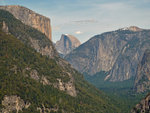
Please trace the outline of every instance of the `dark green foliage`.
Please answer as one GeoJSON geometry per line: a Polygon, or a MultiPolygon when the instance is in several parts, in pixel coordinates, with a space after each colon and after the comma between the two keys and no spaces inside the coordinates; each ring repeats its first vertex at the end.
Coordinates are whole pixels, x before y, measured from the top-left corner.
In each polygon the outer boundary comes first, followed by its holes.
{"type": "MultiPolygon", "coordinates": [[[[2,27],[2,23],[5,22],[9,29],[9,32],[14,36],[20,40],[24,43],[29,46],[31,45],[30,39],[32,36],[32,38],[37,40],[41,42],[39,43],[41,47],[49,46],[53,44],[52,43],[44,34],[33,28],[29,26],[25,25],[19,20],[16,19],[13,15],[6,11],[2,10],[0,10],[0,24],[1,22],[0,28],[2,27]]],[[[53,50],[55,50],[53,46],[52,45],[53,50]]]]}
{"type": "Polygon", "coordinates": [[[130,113],[131,109],[146,95],[146,91],[145,93],[138,94],[133,91],[134,78],[132,78],[128,80],[120,82],[111,82],[107,80],[108,81],[104,81],[105,77],[107,76],[109,72],[106,72],[102,71],[92,76],[86,75],[85,73],[85,79],[94,85],[99,89],[105,92],[111,99],[111,100],[115,106],[119,107],[121,109],[122,113],[130,113]]]}
{"type": "MultiPolygon", "coordinates": [[[[109,113],[109,112],[113,113],[120,112],[115,106],[111,104],[110,99],[103,93],[91,85],[86,82],[83,78],[84,77],[74,70],[75,72],[71,74],[74,76],[76,89],[78,93],[77,92],[77,97],[72,97],[62,91],[60,91],[52,86],[48,85],[43,85],[39,82],[28,77],[24,76],[23,70],[28,67],[32,69],[34,69],[38,71],[40,77],[43,75],[49,78],[50,82],[57,82],[56,78],[60,78],[65,82],[67,82],[69,77],[65,76],[61,76],[63,72],[63,68],[56,63],[55,60],[47,58],[46,56],[42,56],[34,50],[33,49],[26,46],[14,37],[10,35],[6,35],[6,34],[0,31],[0,102],[2,101],[5,95],[17,95],[21,97],[24,101],[28,101],[32,104],[31,105],[28,109],[24,109],[23,112],[26,113],[35,113],[37,108],[42,106],[43,103],[47,108],[52,108],[57,105],[59,108],[59,113],[63,110],[69,113],[73,112],[78,113],[109,113]],[[16,69],[13,67],[17,67],[16,69]]],[[[0,103],[0,108],[1,110],[2,106],[0,103]]],[[[27,75],[30,72],[26,72],[27,75]]]]}
{"type": "MultiPolygon", "coordinates": [[[[6,66],[10,69],[16,66],[17,66],[17,70],[15,71],[22,73],[24,69],[29,67],[29,68],[33,69],[38,70],[39,75],[43,76],[42,75],[50,77],[50,78],[48,79],[53,80],[57,78],[61,78],[64,76],[60,76],[63,72],[62,67],[61,69],[59,65],[57,65],[55,61],[46,57],[47,56],[42,56],[34,51],[33,49],[29,49],[17,40],[12,40],[15,38],[13,37],[9,39],[7,37],[5,40],[1,40],[1,46],[0,51],[1,61],[5,61],[6,62],[1,62],[2,67],[3,66],[6,64],[7,64],[6,66]],[[54,74],[56,76],[48,76],[54,74]]],[[[0,34],[2,35],[2,33],[0,34]]],[[[2,38],[2,36],[0,37],[2,38]]]]}

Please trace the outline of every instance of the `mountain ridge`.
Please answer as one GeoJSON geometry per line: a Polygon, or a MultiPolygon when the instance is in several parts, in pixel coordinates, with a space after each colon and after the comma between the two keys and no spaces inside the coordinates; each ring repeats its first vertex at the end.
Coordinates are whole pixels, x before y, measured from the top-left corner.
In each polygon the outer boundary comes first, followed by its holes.
{"type": "MultiPolygon", "coordinates": [[[[0,109],[5,112],[10,111],[21,111],[24,113],[30,113],[40,111],[40,113],[45,113],[53,111],[54,112],[67,112],[69,113],[73,111],[82,113],[86,111],[91,112],[98,112],[96,111],[106,112],[116,110],[114,111],[118,110],[110,104],[107,104],[110,102],[104,100],[105,95],[86,82],[80,74],[74,70],[71,69],[70,72],[74,78],[76,82],[72,83],[76,86],[75,87],[78,92],[76,96],[69,96],[66,91],[61,89],[64,88],[64,83],[66,84],[69,79],[67,73],[65,74],[64,72],[62,67],[58,65],[54,59],[50,59],[46,56],[42,56],[38,53],[34,51],[34,49],[29,48],[22,43],[14,37],[3,33],[0,30],[0,48],[1,46],[0,52],[1,60],[0,58],[1,65],[0,80],[3,81],[0,85],[1,86],[0,91],[0,99],[1,103],[0,105],[0,109]],[[92,89],[93,89],[92,93],[87,93],[92,89]],[[61,84],[59,80],[58,78],[61,78],[61,84]],[[78,106],[82,106],[79,110],[78,106]],[[96,98],[93,101],[92,98],[96,98]],[[87,106],[84,105],[87,103],[87,106]],[[96,94],[95,96],[94,91],[96,94]]],[[[69,87],[70,89],[70,84],[69,87]]]]}
{"type": "Polygon", "coordinates": [[[77,38],[72,35],[67,34],[63,34],[62,33],[61,38],[60,40],[56,42],[55,46],[58,52],[64,55],[64,56],[68,54],[73,50],[79,46],[80,46],[81,43],[80,42],[77,38]]]}
{"type": "Polygon", "coordinates": [[[18,19],[25,24],[35,28],[43,33],[51,40],[52,40],[51,25],[50,20],[49,18],[39,14],[25,7],[17,5],[9,5],[5,6],[0,6],[0,10],[1,9],[8,11],[12,14],[18,19]]]}
{"type": "Polygon", "coordinates": [[[31,47],[32,46],[36,51],[41,53],[42,55],[46,55],[52,58],[55,56],[59,56],[58,55],[56,51],[52,45],[52,43],[46,36],[46,35],[41,32],[38,31],[38,30],[27,25],[25,25],[19,20],[15,18],[12,14],[7,11],[3,10],[0,10],[1,15],[0,20],[2,26],[0,27],[4,27],[4,23],[3,25],[4,22],[7,29],[8,27],[8,32],[16,37],[24,43],[25,43],[29,46],[31,47]]]}
{"type": "Polygon", "coordinates": [[[118,30],[110,32],[106,32],[99,35],[96,35],[83,44],[78,47],[65,57],[66,60],[71,63],[74,68],[83,73],[86,73],[90,75],[93,75],[98,72],[103,71],[110,71],[109,80],[112,81],[121,81],[125,80],[130,79],[131,76],[135,76],[136,70],[138,63],[142,57],[143,54],[145,49],[150,47],[149,41],[150,41],[149,37],[150,35],[150,30],[146,30],[142,29],[142,31],[136,31],[136,32],[128,30],[119,30],[118,28],[118,30]]]}
{"type": "Polygon", "coordinates": [[[42,33],[35,29],[23,24],[22,22],[16,19],[13,15],[6,11],[0,9],[0,28],[3,28],[3,21],[8,27],[9,34],[3,33],[5,32],[0,31],[0,57],[1,55],[0,64],[0,82],[0,99],[0,110],[7,112],[13,112],[17,111],[25,113],[32,113],[38,112],[42,113],[53,112],[67,112],[65,113],[77,112],[81,113],[88,112],[102,112],[106,113],[111,112],[121,112],[118,108],[111,104],[110,99],[102,92],[97,89],[93,86],[86,82],[81,74],[71,67],[66,61],[59,57],[51,41],[42,33]],[[46,46],[49,52],[50,50],[49,54],[45,54],[43,50],[46,46]],[[70,91],[75,88],[76,95],[72,95],[70,91]],[[74,87],[73,89],[72,84],[74,87]]]}
{"type": "Polygon", "coordinates": [[[130,27],[125,27],[118,30],[127,30],[134,31],[135,32],[145,30],[136,26],[128,26],[130,27]]]}

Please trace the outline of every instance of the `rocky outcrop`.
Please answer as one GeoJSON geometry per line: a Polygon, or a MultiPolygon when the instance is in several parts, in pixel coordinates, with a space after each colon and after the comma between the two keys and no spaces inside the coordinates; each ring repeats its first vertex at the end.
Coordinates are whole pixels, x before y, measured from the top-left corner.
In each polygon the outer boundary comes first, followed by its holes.
{"type": "Polygon", "coordinates": [[[23,100],[19,97],[15,95],[11,95],[13,96],[5,96],[2,102],[2,106],[3,104],[4,108],[2,108],[1,112],[4,113],[8,113],[16,111],[16,113],[19,113],[19,111],[23,111],[21,110],[25,108],[26,110],[31,104],[28,102],[24,102],[24,100],[23,100]]]}
{"type": "MultiPolygon", "coordinates": [[[[16,12],[16,13],[24,16],[25,14],[28,18],[28,14],[27,16],[26,13],[32,15],[31,14],[35,12],[31,11],[30,10],[20,6],[1,6],[0,8],[0,23],[2,23],[2,28],[4,32],[8,32],[9,29],[9,33],[13,35],[27,45],[33,48],[38,52],[51,58],[53,58],[58,55],[54,47],[53,46],[51,41],[41,32],[34,28],[23,24],[20,20],[16,19],[13,15],[8,12],[4,10],[1,10],[3,8],[9,9],[9,8],[13,10],[10,10],[16,12]],[[22,10],[24,11],[20,12],[18,10],[20,7],[20,11],[22,10]]],[[[43,24],[44,22],[43,23],[39,21],[38,24],[43,24]]],[[[44,18],[46,17],[42,17],[41,15],[41,18],[45,19],[44,18]]],[[[40,14],[38,18],[40,19],[40,18],[40,14]]],[[[26,20],[26,19],[24,20],[29,21],[31,20],[26,20]]],[[[39,15],[37,14],[35,14],[35,15],[39,15]]],[[[22,18],[24,18],[23,16],[22,18]]],[[[46,23],[46,20],[45,21],[46,23]]]]}
{"type": "Polygon", "coordinates": [[[150,111],[150,94],[148,94],[144,99],[140,101],[140,103],[135,106],[131,111],[131,113],[149,113],[150,111]]]}
{"type": "Polygon", "coordinates": [[[144,54],[141,62],[139,63],[136,76],[135,83],[134,87],[136,87],[134,89],[138,92],[143,92],[147,90],[150,90],[150,50],[146,50],[144,54]]]}
{"type": "Polygon", "coordinates": [[[71,96],[76,97],[74,96],[78,96],[77,95],[74,84],[73,85],[74,80],[72,78],[69,82],[65,83],[60,80],[62,79],[56,79],[58,80],[58,84],[55,84],[55,87],[56,85],[58,89],[62,91],[66,91],[68,95],[69,94],[71,96]]]}
{"type": "Polygon", "coordinates": [[[45,34],[51,41],[52,39],[51,32],[51,28],[50,19],[46,17],[36,13],[35,12],[31,10],[21,6],[11,5],[9,6],[0,6],[0,9],[6,10],[13,14],[15,17],[25,24],[37,29],[38,30],[45,34]]]}
{"type": "MultiPolygon", "coordinates": [[[[60,91],[64,91],[71,96],[76,97],[77,95],[77,93],[75,87],[74,80],[71,74],[69,73],[67,73],[70,80],[69,80],[66,82],[65,82],[61,79],[60,78],[56,78],[57,82],[53,82],[55,81],[51,82],[48,80],[51,79],[47,76],[41,75],[40,76],[37,70],[29,68],[29,67],[26,68],[22,71],[24,72],[22,72],[25,77],[30,77],[32,79],[36,80],[38,82],[43,84],[44,85],[51,85],[56,88],[60,90],[60,91]]],[[[18,67],[14,68],[17,69],[17,68],[18,67]]]]}
{"type": "Polygon", "coordinates": [[[37,70],[31,70],[30,75],[31,78],[37,81],[39,80],[39,76],[37,70]]]}
{"type": "Polygon", "coordinates": [[[80,46],[81,43],[80,42],[77,38],[71,35],[65,34],[64,34],[60,37],[62,38],[58,41],[57,41],[55,46],[57,50],[59,53],[64,55],[64,56],[69,53],[73,50],[79,46],[80,46]]]}
{"type": "Polygon", "coordinates": [[[53,108],[47,108],[43,105],[45,104],[42,104],[42,107],[38,107],[37,110],[38,111],[40,111],[40,113],[44,113],[57,112],[58,110],[58,106],[56,106],[53,108]]]}
{"type": "Polygon", "coordinates": [[[42,83],[44,85],[51,85],[50,81],[46,78],[48,77],[42,76],[41,79],[40,83],[42,83]]]}
{"type": "MultiPolygon", "coordinates": [[[[54,110],[50,112],[53,112],[59,108],[57,112],[69,113],[74,112],[74,113],[82,111],[83,113],[97,111],[101,112],[118,111],[117,107],[111,105],[107,96],[88,83],[84,80],[82,75],[75,70],[65,61],[56,55],[57,53],[53,55],[55,57],[48,57],[51,55],[43,56],[35,51],[40,52],[36,46],[38,45],[40,48],[51,47],[53,51],[55,51],[50,40],[47,38],[40,32],[28,26],[23,25],[20,21],[15,19],[11,14],[4,10],[0,10],[0,25],[5,19],[12,35],[6,35],[4,32],[0,31],[0,55],[3,60],[0,60],[1,68],[0,76],[1,80],[0,84],[1,88],[0,87],[1,97],[1,103],[4,96],[13,94],[21,97],[25,101],[27,100],[31,102],[31,106],[27,109],[20,110],[19,112],[25,112],[27,113],[32,112],[36,113],[37,112],[46,112],[52,109],[54,110]],[[56,86],[59,86],[58,78],[60,80],[66,91],[61,91],[53,87],[47,85],[55,84],[56,82],[56,86]],[[66,92],[71,94],[74,88],[77,93],[78,97],[72,97],[64,93],[66,92]],[[34,40],[34,47],[31,46],[30,38],[34,40]],[[78,107],[80,102],[82,107],[78,107]],[[58,107],[54,109],[56,104],[58,107]],[[40,107],[39,111],[36,110],[40,107]]],[[[0,104],[1,108],[4,107],[0,104]]]]}
{"type": "Polygon", "coordinates": [[[115,31],[104,33],[100,35],[95,36],[85,43],[81,45],[76,49],[66,56],[65,59],[69,61],[72,65],[72,66],[78,70],[83,73],[87,73],[91,75],[93,75],[101,71],[110,71],[108,78],[111,81],[121,81],[126,80],[131,78],[131,77],[136,75],[137,66],[142,57],[145,50],[150,47],[150,30],[146,30],[135,27],[132,26],[127,29],[120,29],[115,31]]]}
{"type": "Polygon", "coordinates": [[[42,41],[37,39],[29,38],[31,44],[30,45],[31,47],[35,49],[35,50],[43,55],[45,55],[51,58],[54,58],[54,56],[58,56],[57,55],[56,51],[55,51],[53,46],[51,44],[43,45],[45,46],[41,45],[41,43],[42,41]]]}
{"type": "MultiPolygon", "coordinates": [[[[70,64],[58,56],[58,54],[53,45],[51,41],[44,35],[40,32],[30,27],[26,26],[19,21],[15,18],[11,14],[6,11],[0,10],[0,23],[4,19],[7,23],[5,23],[5,27],[8,23],[8,30],[9,28],[11,32],[10,33],[15,36],[25,44],[25,45],[30,47],[34,49],[42,55],[47,56],[47,61],[50,58],[54,60],[55,60],[56,65],[59,65],[66,74],[61,76],[67,76],[65,77],[69,79],[68,80],[67,82],[63,82],[64,87],[65,86],[65,90],[64,91],[68,94],[72,96],[76,96],[76,92],[74,83],[72,74],[67,74],[71,72],[67,71],[70,70],[72,71],[74,69],[69,69],[71,68],[67,66],[70,64]],[[12,23],[8,22],[10,21],[9,18],[6,18],[7,16],[11,18],[13,21],[12,23]],[[71,86],[70,90],[69,88],[67,84],[71,85],[71,86]],[[28,31],[32,31],[33,32],[28,32],[28,31]],[[13,23],[17,23],[17,25],[15,24],[13,23]],[[19,28],[18,30],[18,26],[20,26],[19,28]],[[73,92],[75,93],[70,93],[73,92]],[[12,26],[14,27],[11,27],[12,26]],[[69,81],[70,80],[72,81],[69,81]]],[[[23,71],[25,77],[29,77],[37,81],[38,82],[42,83],[43,85],[47,85],[58,86],[57,88],[59,89],[59,81],[58,82],[56,77],[55,79],[55,83],[51,83],[49,77],[44,75],[45,74],[39,74],[38,71],[40,70],[29,68],[31,67],[26,67],[23,71]]],[[[11,70],[15,73],[17,73],[17,68],[19,67],[13,66],[11,70]]],[[[62,78],[61,80],[63,81],[62,78]]]]}
{"type": "Polygon", "coordinates": [[[9,31],[8,27],[5,22],[4,20],[2,26],[2,31],[6,33],[7,35],[9,32],[9,31]]]}

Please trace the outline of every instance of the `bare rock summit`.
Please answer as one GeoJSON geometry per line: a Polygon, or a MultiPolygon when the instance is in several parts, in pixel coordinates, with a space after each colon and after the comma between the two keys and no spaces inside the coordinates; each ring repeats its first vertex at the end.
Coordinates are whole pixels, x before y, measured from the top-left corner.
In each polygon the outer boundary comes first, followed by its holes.
{"type": "Polygon", "coordinates": [[[71,35],[67,34],[62,34],[61,39],[58,41],[57,41],[55,46],[57,50],[59,53],[64,55],[64,56],[69,53],[73,50],[79,46],[80,46],[81,43],[80,42],[77,38],[71,35]]]}

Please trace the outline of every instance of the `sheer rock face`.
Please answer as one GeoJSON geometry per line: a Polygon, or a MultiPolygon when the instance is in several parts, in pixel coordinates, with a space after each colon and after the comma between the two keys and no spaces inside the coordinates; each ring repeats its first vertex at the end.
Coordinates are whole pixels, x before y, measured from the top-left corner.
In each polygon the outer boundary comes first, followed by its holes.
{"type": "Polygon", "coordinates": [[[31,10],[24,7],[12,5],[8,6],[0,6],[0,9],[6,10],[13,14],[16,18],[20,20],[25,24],[37,29],[38,30],[45,34],[50,40],[52,40],[51,33],[51,28],[50,19],[39,14],[38,14],[31,10]]]}
{"type": "MultiPolygon", "coordinates": [[[[67,74],[61,76],[67,76],[71,79],[67,83],[63,82],[63,87],[65,87],[65,89],[64,91],[68,94],[75,97],[77,94],[76,95],[75,83],[72,71],[75,70],[70,67],[68,62],[61,58],[60,58],[51,41],[44,35],[40,32],[30,27],[26,26],[22,23],[19,21],[19,26],[23,26],[19,29],[22,29],[17,31],[15,30],[11,30],[13,29],[18,25],[14,25],[15,26],[13,27],[9,27],[12,26],[13,24],[8,23],[9,20],[6,19],[9,19],[4,16],[4,18],[2,12],[0,17],[5,19],[7,20],[6,22],[4,21],[0,22],[1,24],[2,22],[2,29],[6,31],[7,31],[8,28],[11,32],[9,32],[26,45],[34,49],[42,55],[46,56],[55,60],[58,65],[61,66],[65,74],[66,72],[67,74]],[[27,31],[34,30],[35,33],[36,34],[32,35],[26,31],[29,30],[27,31]],[[24,26],[26,30],[22,33],[18,31],[20,31],[24,30],[24,26]]],[[[59,86],[58,82],[53,84],[50,82],[48,78],[44,75],[40,75],[38,74],[38,70],[33,70],[29,67],[23,70],[24,76],[29,77],[30,77],[35,80],[43,84],[44,85],[49,85],[58,86],[55,88],[60,89],[59,86]],[[28,71],[30,73],[29,76],[26,72],[28,71]]],[[[13,19],[15,22],[18,21],[15,17],[10,14],[7,13],[9,12],[3,11],[7,14],[4,15],[10,15],[11,19],[13,19]]],[[[16,73],[17,73],[17,68],[15,65],[12,70],[16,73]]]]}
{"type": "Polygon", "coordinates": [[[131,111],[131,113],[149,113],[150,111],[150,94],[149,94],[142,100],[141,101],[141,102],[134,107],[131,111]]]}
{"type": "Polygon", "coordinates": [[[57,41],[55,46],[57,50],[59,53],[64,55],[64,56],[69,53],[74,49],[78,47],[78,45],[79,47],[81,43],[80,42],[77,38],[71,35],[66,34],[65,36],[64,34],[60,37],[62,38],[58,41],[57,41]]]}
{"type": "Polygon", "coordinates": [[[121,81],[126,80],[131,78],[131,77],[136,75],[137,66],[142,57],[145,50],[150,47],[150,30],[145,30],[138,28],[132,27],[127,28],[129,29],[120,29],[115,31],[104,33],[100,35],[95,36],[85,43],[81,45],[76,49],[66,56],[65,59],[69,61],[72,65],[75,68],[79,71],[83,73],[87,73],[91,75],[93,75],[101,71],[110,71],[108,79],[111,81],[121,81]]]}
{"type": "Polygon", "coordinates": [[[142,60],[139,64],[138,66],[137,73],[135,81],[135,90],[138,92],[143,92],[147,90],[150,90],[150,50],[146,50],[143,56],[142,60]]]}

